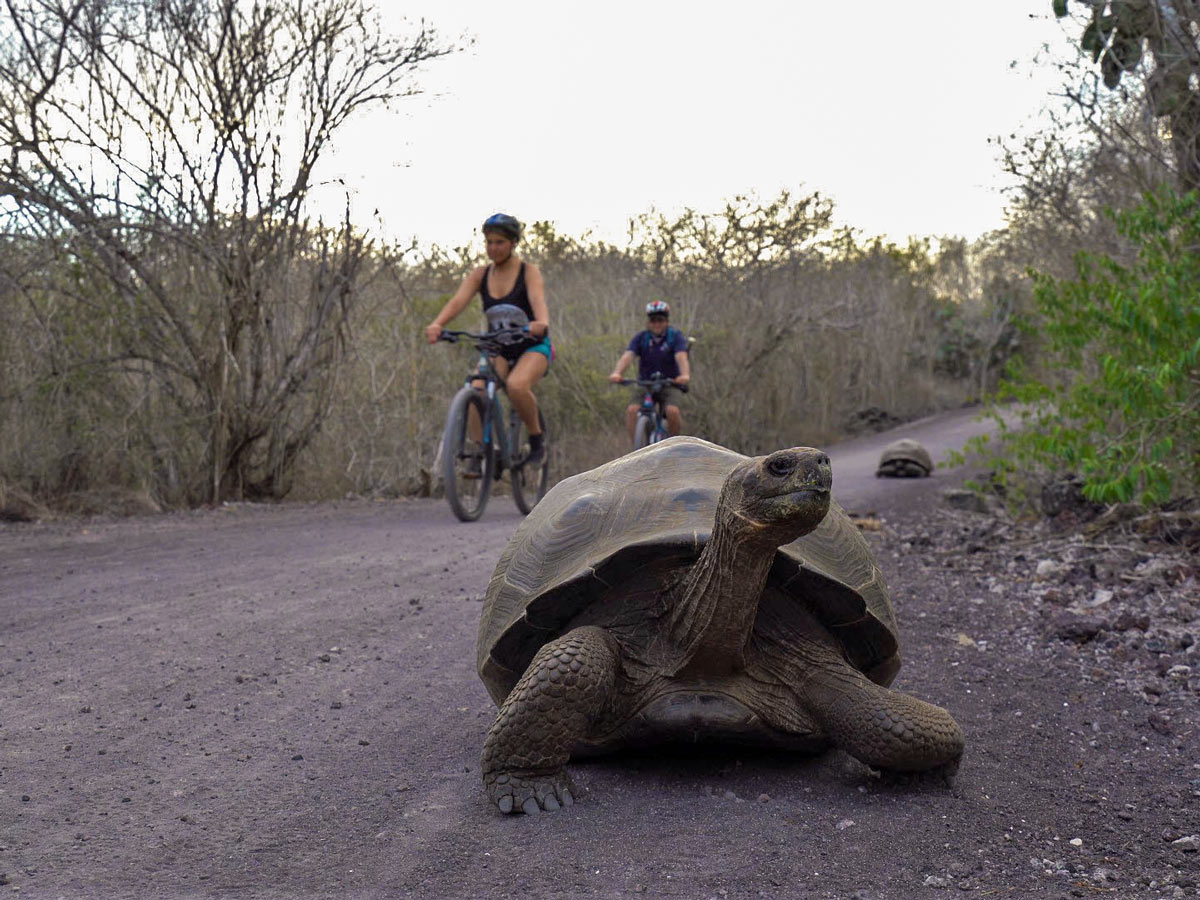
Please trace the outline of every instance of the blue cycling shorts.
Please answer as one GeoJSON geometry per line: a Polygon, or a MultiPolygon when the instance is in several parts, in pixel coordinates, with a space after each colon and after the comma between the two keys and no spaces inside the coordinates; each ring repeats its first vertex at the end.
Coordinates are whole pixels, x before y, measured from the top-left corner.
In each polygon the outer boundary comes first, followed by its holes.
{"type": "Polygon", "coordinates": [[[549,339],[548,335],[541,338],[537,343],[520,348],[512,356],[508,353],[504,354],[505,359],[511,364],[516,362],[524,353],[532,352],[542,354],[547,358],[548,364],[553,362],[555,358],[555,354],[554,349],[549,339]]]}

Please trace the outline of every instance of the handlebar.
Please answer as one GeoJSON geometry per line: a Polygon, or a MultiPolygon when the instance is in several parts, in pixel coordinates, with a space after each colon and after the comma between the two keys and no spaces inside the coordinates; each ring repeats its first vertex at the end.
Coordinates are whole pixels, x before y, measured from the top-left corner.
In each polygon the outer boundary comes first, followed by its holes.
{"type": "Polygon", "coordinates": [[[665,387],[671,387],[685,393],[689,391],[689,386],[685,384],[677,384],[672,379],[661,377],[660,378],[642,379],[622,379],[616,382],[609,382],[618,385],[628,385],[635,384],[639,386],[648,388],[656,392],[665,387]]]}
{"type": "Polygon", "coordinates": [[[439,333],[438,340],[455,343],[464,338],[481,344],[502,347],[520,343],[525,341],[542,339],[533,335],[528,326],[517,328],[508,328],[482,333],[444,329],[439,333]]]}

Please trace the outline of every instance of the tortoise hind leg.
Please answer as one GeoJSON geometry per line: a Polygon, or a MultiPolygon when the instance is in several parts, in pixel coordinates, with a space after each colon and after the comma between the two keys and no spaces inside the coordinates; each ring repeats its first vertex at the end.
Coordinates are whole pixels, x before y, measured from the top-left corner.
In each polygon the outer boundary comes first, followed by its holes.
{"type": "Polygon", "coordinates": [[[823,727],[832,743],[871,767],[893,773],[937,771],[947,776],[954,775],[963,751],[964,737],[960,727],[945,709],[878,685],[846,666],[842,671],[827,671],[810,684],[810,708],[823,727]]]}
{"type": "Polygon", "coordinates": [[[572,782],[564,768],[573,746],[588,734],[591,726],[611,697],[618,669],[619,648],[613,637],[598,627],[580,627],[542,647],[502,705],[484,743],[482,759],[483,782],[490,800],[503,812],[536,812],[540,809],[551,810],[574,803],[572,782]]]}

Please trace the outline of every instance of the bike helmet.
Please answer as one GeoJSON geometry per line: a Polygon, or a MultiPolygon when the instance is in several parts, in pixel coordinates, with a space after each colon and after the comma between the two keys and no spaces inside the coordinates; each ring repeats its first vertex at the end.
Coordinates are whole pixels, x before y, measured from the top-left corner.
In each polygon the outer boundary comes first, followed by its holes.
{"type": "Polygon", "coordinates": [[[515,243],[519,241],[522,235],[522,225],[515,217],[502,213],[497,213],[488,217],[483,224],[482,233],[496,232],[505,236],[515,243]]]}
{"type": "Polygon", "coordinates": [[[647,316],[660,316],[669,317],[670,311],[669,305],[664,301],[655,300],[647,304],[645,310],[647,316]]]}

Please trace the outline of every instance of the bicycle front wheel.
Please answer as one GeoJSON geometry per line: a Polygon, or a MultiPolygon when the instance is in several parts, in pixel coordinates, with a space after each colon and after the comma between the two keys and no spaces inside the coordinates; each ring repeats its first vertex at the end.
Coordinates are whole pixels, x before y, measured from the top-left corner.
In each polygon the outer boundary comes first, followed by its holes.
{"type": "Polygon", "coordinates": [[[653,444],[667,439],[670,435],[665,420],[658,418],[654,424],[654,428],[650,436],[649,443],[653,444]]]}
{"type": "Polygon", "coordinates": [[[490,441],[474,441],[470,435],[470,411],[474,410],[481,425],[486,426],[486,405],[483,397],[473,387],[465,386],[456,394],[451,403],[443,436],[442,450],[445,497],[456,517],[462,521],[473,521],[479,518],[487,504],[494,476],[492,445],[490,441]]]}
{"type": "Polygon", "coordinates": [[[635,450],[641,449],[651,443],[654,430],[654,425],[652,419],[648,416],[644,415],[640,415],[637,420],[634,433],[633,448],[635,450]]]}
{"type": "MultiPolygon", "coordinates": [[[[543,437],[544,458],[538,466],[532,467],[522,465],[511,469],[511,484],[514,501],[521,512],[527,515],[545,494],[549,483],[549,475],[551,460],[551,450],[544,417],[539,409],[538,417],[543,437]]],[[[512,437],[511,446],[515,452],[522,452],[528,444],[528,432],[522,423],[518,422],[510,430],[512,437]]]]}

